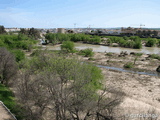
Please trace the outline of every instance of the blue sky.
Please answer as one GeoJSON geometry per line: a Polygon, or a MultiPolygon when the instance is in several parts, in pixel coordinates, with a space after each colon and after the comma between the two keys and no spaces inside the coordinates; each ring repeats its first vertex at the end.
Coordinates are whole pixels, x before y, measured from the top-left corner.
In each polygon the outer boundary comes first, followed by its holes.
{"type": "Polygon", "coordinates": [[[89,25],[93,28],[98,28],[121,27],[129,27],[127,26],[135,27],[139,27],[140,24],[145,24],[145,27],[153,27],[160,28],[160,0],[0,0],[0,25],[4,25],[6,27],[24,27],[31,28],[29,27],[42,28],[55,28],[59,27],[68,28],[73,28],[75,22],[77,27],[88,27],[89,25]]]}

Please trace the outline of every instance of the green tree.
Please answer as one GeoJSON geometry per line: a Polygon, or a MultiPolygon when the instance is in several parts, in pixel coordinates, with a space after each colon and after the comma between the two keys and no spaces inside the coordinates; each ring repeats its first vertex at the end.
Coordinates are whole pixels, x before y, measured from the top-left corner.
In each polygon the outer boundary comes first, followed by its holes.
{"type": "Polygon", "coordinates": [[[155,39],[149,38],[147,42],[146,43],[147,48],[148,47],[152,47],[155,46],[155,45],[157,41],[157,39],[155,39]]]}
{"type": "Polygon", "coordinates": [[[25,59],[25,55],[23,51],[19,50],[12,50],[11,52],[13,53],[16,59],[16,62],[20,62],[20,61],[25,59]]]}
{"type": "Polygon", "coordinates": [[[2,34],[6,33],[4,26],[0,26],[0,34],[2,34]]]}
{"type": "Polygon", "coordinates": [[[61,50],[64,50],[70,53],[73,53],[75,50],[75,46],[73,42],[69,41],[64,41],[61,46],[61,50]]]}
{"type": "MultiPolygon", "coordinates": [[[[82,62],[76,59],[70,58],[68,59],[63,56],[57,55],[46,51],[42,51],[38,56],[34,57],[27,62],[24,63],[25,67],[21,69],[22,72],[20,78],[22,79],[18,83],[18,87],[17,94],[20,101],[28,111],[26,114],[28,119],[41,119],[45,117],[44,113],[48,112],[54,115],[51,119],[60,120],[76,119],[78,120],[82,119],[83,120],[88,119],[90,116],[94,119],[106,119],[111,116],[111,111],[114,107],[120,103],[120,99],[118,97],[114,98],[111,97],[105,98],[104,95],[106,89],[101,89],[103,88],[102,83],[103,76],[101,70],[97,67],[91,64],[86,63],[82,63],[82,62]],[[99,89],[102,91],[102,94],[97,94],[99,89]],[[47,109],[49,105],[49,109],[47,109]]],[[[121,97],[123,95],[118,93],[121,97]]],[[[49,117],[51,116],[46,116],[49,117]]]]}

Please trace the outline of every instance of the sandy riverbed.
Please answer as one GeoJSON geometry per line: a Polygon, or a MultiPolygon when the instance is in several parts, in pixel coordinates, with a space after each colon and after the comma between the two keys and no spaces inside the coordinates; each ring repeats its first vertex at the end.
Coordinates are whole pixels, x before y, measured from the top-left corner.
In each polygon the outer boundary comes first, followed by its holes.
{"type": "MultiPolygon", "coordinates": [[[[147,111],[153,112],[154,109],[156,112],[151,114],[155,114],[160,116],[160,78],[155,76],[143,75],[141,75],[133,73],[122,72],[114,70],[110,70],[103,68],[101,68],[103,72],[104,76],[105,85],[108,87],[120,88],[126,95],[124,101],[120,104],[119,109],[121,109],[122,115],[125,114],[143,114],[149,112],[147,111]]],[[[107,53],[95,53],[94,57],[92,57],[96,60],[90,62],[93,62],[99,64],[123,68],[123,65],[128,62],[134,62],[135,56],[133,55],[128,55],[124,57],[118,57],[118,54],[113,54],[112,56],[108,56],[104,55],[107,53]]],[[[160,64],[159,60],[151,59],[145,59],[149,56],[147,55],[143,55],[139,57],[138,58],[136,62],[135,67],[135,68],[156,72],[156,67],[160,64]]],[[[132,118],[135,120],[141,118],[132,118]]],[[[87,60],[87,57],[82,59],[87,60]]]]}

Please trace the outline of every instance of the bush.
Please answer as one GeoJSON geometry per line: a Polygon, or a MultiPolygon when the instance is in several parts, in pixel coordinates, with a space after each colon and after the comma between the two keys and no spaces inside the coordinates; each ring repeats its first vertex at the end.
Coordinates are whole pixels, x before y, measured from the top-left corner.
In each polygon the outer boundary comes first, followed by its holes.
{"type": "Polygon", "coordinates": [[[142,53],[135,53],[135,56],[142,56],[144,54],[142,53]]]}
{"type": "Polygon", "coordinates": [[[142,47],[141,41],[135,41],[133,48],[137,49],[141,49],[142,47]]]}
{"type": "Polygon", "coordinates": [[[95,59],[91,57],[87,60],[89,60],[94,61],[95,59]]]}
{"type": "Polygon", "coordinates": [[[160,56],[156,54],[151,54],[149,57],[151,58],[160,60],[160,56]]]}
{"type": "Polygon", "coordinates": [[[123,65],[125,66],[122,67],[127,68],[133,68],[134,67],[133,63],[129,62],[123,65]]]}
{"type": "Polygon", "coordinates": [[[61,46],[61,50],[64,50],[70,53],[73,53],[75,50],[75,46],[73,42],[69,41],[64,41],[61,46]]]}
{"type": "Polygon", "coordinates": [[[20,105],[19,105],[15,102],[13,93],[6,87],[4,85],[0,84],[0,100],[9,108],[11,112],[15,114],[16,118],[20,120],[21,119],[23,118],[23,112],[24,112],[21,108],[20,110],[20,105]]]}
{"type": "Polygon", "coordinates": [[[151,47],[155,46],[156,42],[156,39],[149,39],[146,44],[147,47],[151,47]]]}
{"type": "Polygon", "coordinates": [[[80,50],[79,54],[82,55],[84,55],[86,57],[92,57],[94,54],[93,49],[89,48],[82,50],[80,50]]]}
{"type": "Polygon", "coordinates": [[[23,51],[19,50],[12,50],[11,52],[15,55],[16,61],[17,62],[18,62],[25,59],[25,55],[23,51]]]}
{"type": "Polygon", "coordinates": [[[111,52],[109,52],[104,55],[108,56],[112,56],[113,53],[111,52]]]}

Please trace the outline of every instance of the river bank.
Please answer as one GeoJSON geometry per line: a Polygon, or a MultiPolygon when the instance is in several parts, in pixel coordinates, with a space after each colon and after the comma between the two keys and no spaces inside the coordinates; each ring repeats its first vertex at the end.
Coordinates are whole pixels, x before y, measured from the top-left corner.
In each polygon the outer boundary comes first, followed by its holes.
{"type": "MultiPolygon", "coordinates": [[[[118,109],[124,112],[121,114],[137,114],[148,113],[149,110],[153,112],[152,110],[155,110],[160,116],[160,91],[159,93],[160,85],[160,78],[156,76],[144,75],[133,73],[124,72],[116,70],[112,70],[104,68],[101,68],[105,77],[104,78],[106,87],[118,88],[121,90],[126,94],[124,101],[123,101],[118,109]]],[[[134,55],[127,55],[123,57],[118,56],[121,54],[109,53],[111,54],[103,53],[95,53],[94,58],[93,56],[93,61],[88,60],[88,58],[81,57],[84,61],[88,61],[93,63],[98,64],[120,68],[123,68],[124,64],[128,62],[134,62],[134,60],[136,56],[134,55]]],[[[147,71],[156,72],[156,68],[158,67],[160,63],[159,60],[155,59],[149,58],[149,55],[145,54],[141,55],[143,56],[138,56],[138,57],[135,63],[134,68],[142,71],[147,71]]]]}

